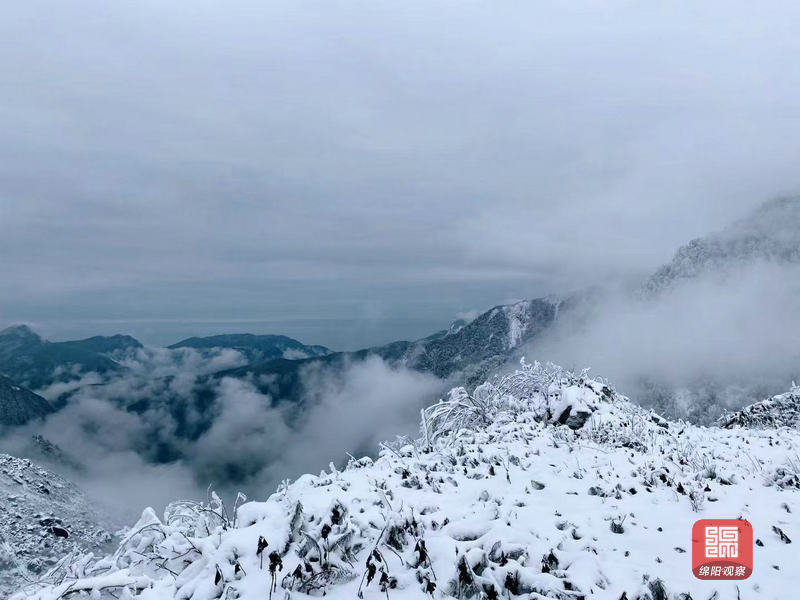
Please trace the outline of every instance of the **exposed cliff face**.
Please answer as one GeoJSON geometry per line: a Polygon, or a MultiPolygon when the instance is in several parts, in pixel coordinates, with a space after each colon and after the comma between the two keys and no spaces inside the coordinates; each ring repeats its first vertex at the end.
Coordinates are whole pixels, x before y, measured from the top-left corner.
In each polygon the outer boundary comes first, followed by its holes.
{"type": "Polygon", "coordinates": [[[34,419],[43,417],[53,412],[53,408],[47,400],[36,394],[16,384],[6,377],[0,375],[0,425],[22,425],[34,419]]]}

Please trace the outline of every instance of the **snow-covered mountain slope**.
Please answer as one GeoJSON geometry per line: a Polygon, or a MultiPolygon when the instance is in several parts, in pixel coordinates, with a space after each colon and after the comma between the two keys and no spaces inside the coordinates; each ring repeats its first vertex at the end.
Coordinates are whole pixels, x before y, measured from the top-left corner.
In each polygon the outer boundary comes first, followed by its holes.
{"type": "Polygon", "coordinates": [[[467,379],[475,379],[469,375],[481,376],[478,383],[489,373],[505,362],[516,348],[551,325],[557,317],[560,300],[552,297],[521,301],[513,304],[496,306],[478,316],[472,321],[440,338],[421,342],[410,349],[405,360],[407,366],[445,378],[457,372],[463,372],[468,375],[467,379]]]}
{"type": "Polygon", "coordinates": [[[90,593],[92,599],[248,599],[326,597],[334,599],[498,598],[519,599],[687,599],[792,598],[800,582],[791,545],[800,539],[798,484],[774,475],[796,464],[800,435],[796,429],[721,429],[671,422],[634,405],[599,381],[536,363],[469,393],[459,387],[423,413],[420,439],[385,445],[378,460],[352,459],[346,468],[287,482],[265,502],[242,502],[227,510],[213,494],[207,503],[177,502],[168,507],[162,519],[148,508],[114,553],[99,560],[90,555],[60,565],[46,576],[42,585],[13,597],[52,600],[90,593]],[[754,527],[755,572],[745,581],[700,581],[690,573],[691,527],[696,518],[746,518],[754,527]]]}
{"type": "Polygon", "coordinates": [[[0,453],[0,597],[22,588],[28,583],[37,580],[60,560],[72,553],[76,556],[88,551],[97,551],[110,542],[112,538],[102,517],[73,484],[27,460],[0,453]]]}
{"type": "Polygon", "coordinates": [[[763,204],[747,217],[736,222],[720,232],[696,239],[679,248],[672,260],[657,270],[641,287],[645,295],[656,294],[682,280],[696,277],[708,272],[721,273],[741,265],[759,260],[772,261],[783,264],[795,264],[800,262],[800,197],[777,199],[763,204]]]}
{"type": "Polygon", "coordinates": [[[783,426],[800,429],[800,386],[795,385],[789,392],[777,395],[759,402],[750,405],[738,411],[723,416],[720,420],[720,426],[727,428],[741,427],[760,428],[773,428],[783,426]]]}
{"type": "Polygon", "coordinates": [[[300,400],[303,389],[301,373],[310,363],[333,369],[342,369],[353,362],[376,356],[393,366],[401,366],[425,373],[431,373],[443,379],[459,374],[459,380],[467,382],[471,387],[480,383],[507,363],[521,346],[551,325],[558,315],[562,301],[552,296],[493,307],[466,323],[413,342],[401,341],[351,352],[337,352],[301,360],[272,360],[256,364],[250,364],[216,373],[216,378],[230,377],[241,378],[256,382],[260,391],[273,397],[295,401],[300,400]]]}

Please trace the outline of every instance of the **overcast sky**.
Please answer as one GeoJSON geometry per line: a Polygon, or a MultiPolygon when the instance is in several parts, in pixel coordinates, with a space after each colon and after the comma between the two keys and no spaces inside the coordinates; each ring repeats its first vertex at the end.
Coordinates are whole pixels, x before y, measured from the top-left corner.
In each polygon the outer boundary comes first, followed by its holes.
{"type": "Polygon", "coordinates": [[[678,245],[741,216],[764,199],[800,190],[800,35],[800,6],[795,2],[596,2],[298,1],[50,1],[2,2],[0,17],[0,324],[27,321],[53,339],[126,331],[154,344],[221,331],[276,332],[340,348],[424,335],[447,324],[455,314],[518,298],[582,287],[610,275],[640,274],[668,260],[678,245]]]}

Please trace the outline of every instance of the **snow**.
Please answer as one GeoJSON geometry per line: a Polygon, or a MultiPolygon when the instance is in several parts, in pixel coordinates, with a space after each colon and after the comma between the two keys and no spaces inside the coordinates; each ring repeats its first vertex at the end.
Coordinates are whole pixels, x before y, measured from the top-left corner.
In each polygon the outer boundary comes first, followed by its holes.
{"type": "Polygon", "coordinates": [[[726,428],[739,427],[777,427],[784,426],[796,428],[800,427],[800,386],[794,385],[790,391],[753,404],[743,409],[724,416],[719,420],[721,426],[726,428]]]}
{"type": "Polygon", "coordinates": [[[521,342],[527,328],[528,322],[529,301],[522,301],[504,308],[508,322],[508,348],[513,349],[521,342]]]}
{"type": "Polygon", "coordinates": [[[423,413],[421,438],[383,445],[379,459],[353,459],[345,469],[304,476],[281,488],[264,502],[240,502],[228,510],[213,493],[202,505],[184,500],[169,506],[163,519],[148,508],[112,556],[99,559],[89,555],[53,570],[42,584],[29,586],[14,599],[57,600],[67,591],[84,590],[93,597],[147,600],[237,598],[252,600],[327,596],[330,600],[443,598],[576,599],[732,598],[791,598],[800,581],[790,543],[800,540],[800,486],[774,475],[796,463],[800,438],[797,428],[707,428],[666,420],[629,402],[604,382],[536,362],[507,377],[482,385],[471,394],[459,387],[423,413]],[[691,529],[695,519],[745,517],[753,526],[756,538],[754,574],[745,581],[701,581],[691,576],[691,529]],[[581,423],[561,424],[567,414],[587,413],[581,423]]]}
{"type": "Polygon", "coordinates": [[[112,539],[107,521],[76,487],[60,477],[28,460],[0,454],[0,597],[5,597],[24,581],[37,578],[51,568],[64,556],[70,553],[80,554],[107,545],[112,539]]]}

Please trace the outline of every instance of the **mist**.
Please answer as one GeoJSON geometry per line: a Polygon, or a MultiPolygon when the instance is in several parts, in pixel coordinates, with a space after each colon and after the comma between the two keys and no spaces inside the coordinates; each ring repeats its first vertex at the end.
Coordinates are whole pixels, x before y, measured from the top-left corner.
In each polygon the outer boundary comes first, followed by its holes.
{"type": "Polygon", "coordinates": [[[420,409],[436,400],[445,383],[435,377],[389,366],[377,357],[350,363],[341,370],[310,364],[302,374],[303,396],[297,401],[287,401],[261,393],[252,381],[223,377],[217,381],[205,379],[207,374],[245,363],[237,351],[226,349],[203,354],[188,348],[173,350],[145,347],[121,360],[126,369],[106,379],[96,373],[87,373],[79,380],[65,384],[57,383],[39,391],[53,402],[66,392],[70,394],[64,408],[39,422],[8,430],[0,438],[1,449],[12,454],[31,457],[75,482],[118,523],[128,523],[147,505],[159,510],[177,498],[205,499],[209,485],[228,501],[240,491],[251,497],[267,497],[281,481],[346,463],[350,456],[376,455],[379,443],[399,435],[417,435],[420,409]],[[43,456],[30,438],[36,433],[59,446],[65,455],[62,461],[43,456]],[[199,388],[210,390],[211,401],[198,401],[199,388]]]}
{"type": "Polygon", "coordinates": [[[796,344],[800,331],[800,267],[769,262],[758,262],[681,281],[657,296],[645,298],[619,287],[602,291],[588,312],[574,319],[568,318],[524,349],[528,356],[574,368],[590,367],[594,375],[605,377],[621,391],[642,404],[652,406],[672,417],[688,417],[705,422],[719,416],[720,412],[762,399],[767,394],[785,391],[793,379],[800,380],[800,347],[796,344]]]}

